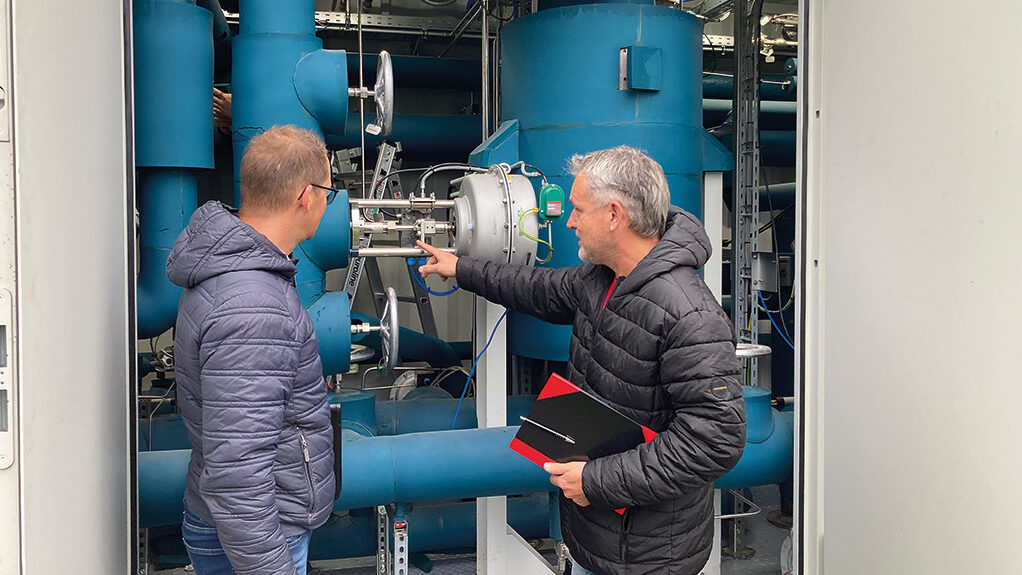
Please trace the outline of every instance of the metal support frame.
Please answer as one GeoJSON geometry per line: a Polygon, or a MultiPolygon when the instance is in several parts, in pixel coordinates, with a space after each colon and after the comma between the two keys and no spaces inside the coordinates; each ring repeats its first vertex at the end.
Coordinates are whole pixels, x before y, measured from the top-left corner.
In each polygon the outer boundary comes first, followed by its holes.
{"type": "Polygon", "coordinates": [[[377,520],[377,575],[390,575],[391,562],[389,540],[389,516],[387,507],[381,505],[376,508],[377,520]]]}
{"type": "MultiPolygon", "coordinates": [[[[402,187],[398,178],[387,178],[393,170],[399,168],[401,160],[396,156],[401,150],[400,142],[392,143],[384,141],[379,146],[377,160],[369,193],[369,199],[381,200],[387,190],[395,200],[402,200],[404,196],[402,187]],[[386,178],[388,183],[380,185],[386,178]]],[[[374,307],[377,315],[381,314],[386,300],[385,288],[378,262],[373,258],[362,256],[353,259],[350,265],[345,284],[345,290],[353,302],[363,273],[368,271],[368,277],[373,296],[374,307]]],[[[419,284],[413,274],[418,274],[418,266],[408,266],[409,279],[414,297],[403,297],[398,300],[416,304],[423,333],[434,337],[438,337],[438,330],[429,295],[419,284]]],[[[371,246],[372,234],[367,232],[360,237],[357,248],[364,251],[371,246]]],[[[415,237],[402,232],[402,245],[413,245],[415,237]]],[[[412,223],[416,218],[411,218],[412,223]]]]}
{"type": "MultiPolygon", "coordinates": [[[[752,255],[758,239],[759,183],[760,150],[759,145],[759,58],[760,16],[762,9],[762,0],[738,0],[734,9],[736,56],[735,85],[733,108],[734,112],[734,148],[736,161],[732,221],[732,317],[739,342],[758,343],[758,322],[755,292],[752,282],[752,255]]],[[[751,359],[749,369],[750,382],[754,385],[758,383],[758,361],[751,359]]]]}
{"type": "Polygon", "coordinates": [[[409,558],[408,525],[403,504],[397,504],[396,508],[395,517],[392,526],[393,548],[392,575],[407,575],[409,571],[409,558]]]}

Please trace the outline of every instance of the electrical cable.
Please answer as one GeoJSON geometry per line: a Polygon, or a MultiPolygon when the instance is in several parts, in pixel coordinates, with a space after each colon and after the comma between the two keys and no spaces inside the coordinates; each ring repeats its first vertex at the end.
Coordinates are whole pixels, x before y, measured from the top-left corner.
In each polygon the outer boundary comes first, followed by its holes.
{"type": "Polygon", "coordinates": [[[518,225],[520,233],[527,238],[547,246],[548,250],[547,258],[541,260],[537,259],[536,262],[542,264],[546,264],[551,260],[554,249],[551,243],[549,242],[533,236],[525,231],[523,225],[523,221],[526,215],[540,212],[538,208],[533,208],[522,213],[519,218],[518,225]]]}
{"type": "MultiPolygon", "coordinates": [[[[771,229],[772,248],[773,246],[775,265],[775,272],[778,282],[778,296],[780,300],[780,260],[779,247],[777,239],[776,226],[771,229]]],[[[769,184],[767,180],[765,168],[762,163],[762,158],[760,158],[760,172],[762,175],[767,197],[768,208],[771,214],[771,224],[776,221],[769,184]]],[[[786,322],[782,312],[780,318],[781,327],[784,334],[790,340],[791,336],[787,329],[786,322]]],[[[785,311],[790,305],[794,297],[794,289],[792,289],[789,295],[789,302],[781,310],[781,312],[785,311]]]]}
{"type": "Polygon", "coordinates": [[[457,418],[460,412],[463,400],[467,392],[478,362],[489,347],[501,322],[507,316],[507,311],[505,310],[495,324],[492,330],[485,346],[475,358],[472,365],[466,380],[465,386],[459,399],[450,430],[455,430],[457,418]]]}
{"type": "Polygon", "coordinates": [[[458,285],[454,285],[451,289],[441,292],[437,292],[429,288],[425,283],[425,282],[414,267],[415,258],[408,258],[407,262],[410,269],[413,273],[411,274],[419,286],[429,294],[436,296],[448,296],[458,291],[459,287],[458,285]]]}
{"type": "MultiPolygon", "coordinates": [[[[767,314],[769,320],[774,327],[775,331],[783,340],[793,351],[796,350],[794,346],[784,334],[780,328],[777,325],[773,318],[773,313],[772,315],[768,310],[767,314]]],[[[761,292],[757,290],[760,300],[765,307],[766,303],[761,292]]]]}

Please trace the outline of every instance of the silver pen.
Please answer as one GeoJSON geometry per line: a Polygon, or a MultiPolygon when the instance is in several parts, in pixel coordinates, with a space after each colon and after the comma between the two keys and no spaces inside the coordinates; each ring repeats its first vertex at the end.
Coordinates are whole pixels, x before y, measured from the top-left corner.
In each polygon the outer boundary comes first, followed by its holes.
{"type": "Polygon", "coordinates": [[[529,423],[554,435],[562,439],[570,444],[576,444],[575,440],[569,436],[562,434],[532,420],[531,420],[524,416],[520,416],[521,421],[529,423]]]}

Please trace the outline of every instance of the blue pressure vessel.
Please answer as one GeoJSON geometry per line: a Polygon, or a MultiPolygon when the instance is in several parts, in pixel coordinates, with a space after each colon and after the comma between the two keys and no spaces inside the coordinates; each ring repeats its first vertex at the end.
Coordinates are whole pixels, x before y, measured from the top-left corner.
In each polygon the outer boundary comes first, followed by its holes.
{"type": "MultiPolygon", "coordinates": [[[[552,7],[512,21],[501,33],[502,76],[501,120],[517,120],[518,158],[540,168],[551,181],[569,191],[574,178],[567,171],[567,161],[574,155],[624,144],[643,149],[664,167],[673,204],[702,217],[702,172],[727,170],[727,156],[702,128],[702,22],[690,13],[646,2],[604,3],[552,7]]],[[[571,326],[555,326],[522,314],[513,314],[510,323],[512,353],[526,357],[559,361],[567,360],[571,326]]],[[[548,267],[578,265],[577,240],[563,219],[552,224],[555,251],[548,267]]]]}

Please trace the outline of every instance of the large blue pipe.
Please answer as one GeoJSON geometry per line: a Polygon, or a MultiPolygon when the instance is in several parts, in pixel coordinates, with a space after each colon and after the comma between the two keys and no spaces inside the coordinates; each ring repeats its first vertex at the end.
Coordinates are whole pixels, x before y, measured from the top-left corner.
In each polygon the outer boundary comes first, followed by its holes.
{"type": "Polygon", "coordinates": [[[190,217],[197,207],[197,182],[194,170],[183,168],[140,168],[138,181],[140,225],[139,250],[139,274],[137,280],[137,332],[139,338],[149,338],[157,336],[173,326],[176,318],[178,302],[182,289],[169,281],[166,272],[166,263],[177,237],[187,224],[190,217]]]}
{"type": "MultiPolygon", "coordinates": [[[[458,399],[424,399],[393,401],[374,401],[375,394],[371,392],[345,392],[339,398],[331,393],[330,403],[343,403],[342,413],[346,427],[362,434],[388,436],[450,429],[458,403],[458,399]]],[[[187,431],[179,414],[153,416],[151,425],[144,423],[139,426],[140,451],[160,451],[190,449],[187,431]]],[[[535,401],[535,396],[511,396],[507,402],[507,424],[511,425],[520,424],[520,416],[526,415],[535,401]]],[[[467,398],[461,406],[454,429],[473,429],[477,427],[476,411],[474,398],[467,398]]]]}
{"type": "MultiPolygon", "coordinates": [[[[366,438],[346,430],[342,455],[342,469],[349,470],[344,474],[342,494],[333,507],[338,511],[398,502],[412,503],[492,496],[545,492],[552,489],[548,475],[540,468],[507,448],[518,427],[433,432],[366,438]]],[[[138,460],[140,526],[146,527],[180,522],[185,482],[191,450],[140,452],[138,460]]]]}
{"type": "MultiPolygon", "coordinates": [[[[440,551],[470,548],[475,546],[476,536],[476,502],[465,502],[414,506],[407,514],[409,552],[440,551]]],[[[376,554],[376,515],[334,514],[324,525],[313,532],[309,552],[309,560],[320,560],[369,556],[376,554]]],[[[526,539],[539,539],[549,537],[549,495],[544,494],[519,497],[509,497],[508,502],[508,523],[526,539]]]]}
{"type": "MultiPolygon", "coordinates": [[[[785,89],[786,83],[790,80],[787,74],[778,75],[765,74],[762,79],[765,81],[760,84],[760,98],[765,101],[795,101],[795,94],[785,89]]],[[[702,80],[703,98],[720,99],[732,99],[734,82],[733,77],[710,75],[704,75],[702,80]]]]}
{"type": "MultiPolygon", "coordinates": [[[[481,65],[480,60],[407,56],[391,56],[395,87],[399,90],[407,88],[425,88],[435,90],[473,90],[477,91],[481,89],[481,65]]],[[[366,85],[371,86],[375,83],[378,58],[375,54],[366,54],[363,58],[363,76],[366,85]]],[[[349,77],[356,80],[359,76],[358,63],[358,55],[348,53],[347,58],[347,72],[349,77]]]]}
{"type": "MultiPolygon", "coordinates": [[[[508,494],[534,493],[550,490],[548,476],[539,468],[507,448],[517,427],[504,427],[484,430],[441,431],[394,436],[365,437],[345,429],[342,467],[345,471],[343,493],[335,504],[335,510],[369,507],[384,503],[434,501],[508,494]]],[[[746,387],[745,392],[748,438],[743,457],[735,468],[715,482],[716,488],[740,488],[783,482],[792,476],[793,433],[790,421],[770,407],[768,390],[746,387]]],[[[190,449],[139,453],[139,491],[140,521],[143,527],[175,523],[179,521],[190,449]]],[[[361,416],[379,420],[371,409],[361,416]]],[[[388,410],[383,408],[384,420],[388,410]]]]}
{"type": "Polygon", "coordinates": [[[212,20],[210,12],[183,1],[163,0],[136,0],[133,11],[134,39],[135,159],[140,170],[138,184],[140,274],[137,279],[137,333],[140,338],[156,337],[174,325],[181,289],[170,282],[166,274],[166,261],[176,239],[197,206],[197,188],[195,168],[213,168],[212,78],[213,56],[210,39],[212,20]]]}

